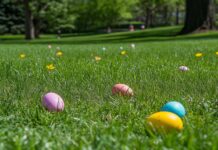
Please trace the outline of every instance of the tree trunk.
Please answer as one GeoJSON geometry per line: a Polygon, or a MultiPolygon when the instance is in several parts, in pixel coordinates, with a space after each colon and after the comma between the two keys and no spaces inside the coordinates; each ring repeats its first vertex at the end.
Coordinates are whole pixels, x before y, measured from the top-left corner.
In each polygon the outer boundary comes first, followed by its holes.
{"type": "Polygon", "coordinates": [[[29,40],[36,38],[34,36],[34,30],[33,17],[32,13],[30,9],[29,2],[29,0],[24,0],[25,14],[25,38],[29,40]]]}
{"type": "Polygon", "coordinates": [[[179,25],[179,17],[180,13],[179,10],[179,6],[177,6],[176,9],[176,23],[174,24],[179,25]]]}
{"type": "Polygon", "coordinates": [[[150,23],[149,27],[153,26],[154,18],[153,17],[153,13],[151,11],[150,16],[150,23]]]}
{"type": "Polygon", "coordinates": [[[145,28],[149,28],[151,23],[151,11],[148,7],[146,10],[146,17],[145,24],[145,28]]]}
{"type": "Polygon", "coordinates": [[[35,18],[34,21],[35,32],[34,33],[35,38],[40,38],[40,23],[39,19],[35,18]]]}
{"type": "Polygon", "coordinates": [[[214,17],[215,13],[214,4],[214,0],[186,0],[186,14],[185,25],[181,32],[181,34],[185,34],[190,33],[196,31],[207,30],[211,30],[215,28],[215,21],[214,17]]]}
{"type": "Polygon", "coordinates": [[[168,15],[168,6],[165,6],[164,9],[164,16],[163,14],[164,20],[164,25],[168,25],[169,24],[168,15]]]}

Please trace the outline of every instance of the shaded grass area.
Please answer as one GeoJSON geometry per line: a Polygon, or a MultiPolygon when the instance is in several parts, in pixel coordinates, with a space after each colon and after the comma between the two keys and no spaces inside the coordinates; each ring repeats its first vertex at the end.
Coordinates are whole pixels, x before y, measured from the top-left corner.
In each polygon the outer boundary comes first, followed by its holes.
{"type": "MultiPolygon", "coordinates": [[[[170,40],[170,42],[158,41],[158,31],[153,33],[154,42],[136,42],[136,41],[145,37],[136,37],[135,34],[141,34],[140,32],[130,33],[117,33],[106,35],[68,37],[57,40],[49,36],[26,44],[20,39],[21,44],[7,39],[0,46],[0,77],[0,149],[100,149],[213,149],[217,149],[218,127],[218,116],[217,112],[218,106],[218,76],[218,57],[214,54],[218,50],[217,39],[207,39],[170,40]],[[169,100],[179,100],[186,108],[187,114],[183,121],[185,129],[181,132],[164,134],[152,133],[146,125],[146,117],[157,111],[169,100]],[[48,91],[54,91],[62,96],[65,102],[65,111],[56,114],[47,112],[41,105],[41,96],[48,91]],[[126,97],[112,96],[111,89],[114,84],[119,82],[128,84],[134,90],[135,96],[131,98],[126,97]],[[187,65],[191,70],[185,73],[177,70],[180,65],[187,65]],[[60,58],[55,57],[56,47],[60,47],[64,55],[60,58]],[[46,68],[46,64],[53,63],[56,69],[50,72],[46,68]],[[128,52],[126,56],[120,56],[120,45],[128,52]],[[195,58],[196,51],[204,54],[202,58],[195,58]],[[103,59],[99,62],[94,61],[94,56],[99,56],[103,59]],[[18,59],[21,53],[26,53],[26,59],[18,59]],[[137,49],[131,49],[130,45],[134,40],[137,49]],[[110,41],[99,42],[99,39],[108,39],[115,39],[110,41]],[[52,43],[52,49],[47,48],[48,43],[52,43]],[[83,45],[83,41],[95,41],[83,45]],[[125,38],[132,36],[129,43],[125,38]],[[105,47],[106,51],[101,50],[105,47]]],[[[160,38],[171,38],[168,28],[160,38]]],[[[205,35],[210,33],[202,33],[205,35]]]]}
{"type": "Polygon", "coordinates": [[[27,41],[23,40],[24,36],[19,35],[15,36],[6,35],[4,36],[0,36],[0,43],[17,44],[15,43],[23,44],[27,43],[36,44],[45,44],[49,43],[56,44],[86,44],[113,43],[117,43],[121,42],[123,43],[136,42],[134,43],[143,42],[165,42],[178,40],[176,41],[197,40],[204,40],[208,39],[209,40],[218,38],[218,32],[214,31],[207,32],[203,33],[187,35],[177,35],[181,29],[181,28],[182,27],[178,26],[177,27],[173,26],[174,27],[165,27],[150,29],[142,31],[128,32],[122,32],[107,34],[80,34],[82,35],[76,34],[68,34],[62,35],[62,38],[58,39],[57,39],[55,35],[42,35],[41,38],[33,41],[27,41]]]}

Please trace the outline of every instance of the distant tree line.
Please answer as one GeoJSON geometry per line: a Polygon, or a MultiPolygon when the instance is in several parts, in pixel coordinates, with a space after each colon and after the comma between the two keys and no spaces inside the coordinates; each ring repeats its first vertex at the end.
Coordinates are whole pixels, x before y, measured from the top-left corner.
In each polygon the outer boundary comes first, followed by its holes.
{"type": "Polygon", "coordinates": [[[17,2],[13,0],[1,0],[0,5],[0,34],[9,33],[17,34],[24,33],[25,29],[24,24],[25,22],[23,8],[22,6],[17,7],[17,2]]]}
{"type": "Polygon", "coordinates": [[[78,32],[95,31],[98,29],[112,27],[121,24],[129,24],[135,21],[145,25],[146,28],[158,26],[177,25],[184,24],[184,28],[181,32],[182,34],[204,29],[214,29],[215,27],[216,16],[215,16],[217,0],[1,0],[0,5],[0,34],[8,33],[17,34],[25,33],[27,39],[39,38],[41,33],[55,33],[59,32],[66,33],[78,32]]]}

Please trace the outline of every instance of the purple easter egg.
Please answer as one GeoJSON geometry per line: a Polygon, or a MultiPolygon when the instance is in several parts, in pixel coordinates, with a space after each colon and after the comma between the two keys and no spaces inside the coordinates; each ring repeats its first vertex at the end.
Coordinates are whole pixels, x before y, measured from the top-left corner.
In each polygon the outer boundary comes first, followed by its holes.
{"type": "Polygon", "coordinates": [[[186,66],[181,66],[180,65],[179,70],[184,72],[189,71],[189,68],[186,66]]]}
{"type": "Polygon", "coordinates": [[[44,95],[42,100],[42,104],[48,111],[53,112],[59,112],[64,110],[64,102],[63,100],[58,94],[50,92],[51,93],[48,93],[44,95]]]}

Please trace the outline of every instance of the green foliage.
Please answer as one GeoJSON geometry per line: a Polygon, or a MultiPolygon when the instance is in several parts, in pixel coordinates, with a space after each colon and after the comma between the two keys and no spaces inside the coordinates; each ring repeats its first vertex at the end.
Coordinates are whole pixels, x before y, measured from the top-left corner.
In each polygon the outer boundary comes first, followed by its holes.
{"type": "MultiPolygon", "coordinates": [[[[73,7],[69,5],[69,1],[68,0],[64,0],[64,1],[57,3],[50,3],[49,9],[48,10],[45,14],[47,21],[48,25],[52,30],[52,28],[57,31],[57,30],[61,29],[62,31],[65,30],[67,31],[65,32],[70,32],[75,29],[74,24],[75,16],[76,15],[71,12],[73,8],[73,7]]],[[[50,32],[52,32],[51,30],[50,32]]]]}
{"type": "Polygon", "coordinates": [[[22,5],[21,5],[15,0],[1,0],[0,5],[0,34],[8,33],[8,32],[16,34],[17,33],[23,33],[24,31],[23,24],[24,26],[24,16],[23,9],[22,5]]]}
{"type": "Polygon", "coordinates": [[[75,23],[78,30],[86,30],[95,29],[100,27],[104,27],[111,26],[118,23],[123,19],[127,19],[132,18],[130,11],[131,7],[137,2],[134,0],[128,0],[130,1],[122,0],[92,0],[88,1],[82,1],[79,5],[79,10],[78,8],[76,13],[77,17],[75,23]]]}
{"type": "Polygon", "coordinates": [[[55,33],[59,30],[61,29],[65,31],[66,32],[71,32],[74,28],[74,24],[73,26],[74,20],[74,14],[71,13],[72,6],[69,6],[70,2],[69,0],[55,0],[51,1],[47,0],[41,0],[39,1],[32,1],[30,5],[31,5],[31,8],[34,18],[40,21],[41,26],[41,30],[51,33],[55,33]]]}
{"type": "Polygon", "coordinates": [[[8,33],[8,27],[5,25],[0,25],[0,34],[8,33]]]}
{"type": "MultiPolygon", "coordinates": [[[[30,0],[30,6],[34,19],[35,28],[45,33],[57,33],[58,30],[60,30],[64,33],[71,33],[74,31],[85,31],[90,30],[94,31],[100,29],[118,25],[124,22],[127,24],[131,23],[133,21],[150,22],[145,27],[156,26],[162,26],[178,24],[178,21],[181,25],[183,23],[185,14],[185,0],[50,0],[30,0]]],[[[7,32],[17,34],[24,33],[24,23],[25,13],[24,8],[20,0],[1,0],[0,7],[0,33],[2,34],[7,32]]]]}
{"type": "Polygon", "coordinates": [[[181,18],[181,13],[184,17],[184,12],[185,0],[139,0],[138,7],[138,11],[136,15],[137,16],[142,16],[145,22],[146,22],[147,19],[152,20],[151,25],[151,26],[155,26],[166,25],[174,24],[176,16],[176,9],[178,9],[180,14],[179,13],[180,20],[184,18],[181,18]],[[149,19],[149,14],[152,17],[150,18],[149,19]]]}

